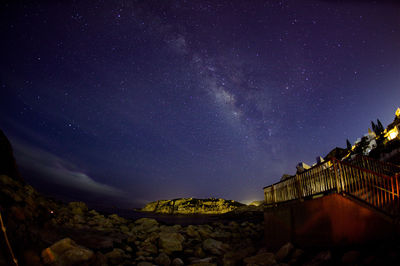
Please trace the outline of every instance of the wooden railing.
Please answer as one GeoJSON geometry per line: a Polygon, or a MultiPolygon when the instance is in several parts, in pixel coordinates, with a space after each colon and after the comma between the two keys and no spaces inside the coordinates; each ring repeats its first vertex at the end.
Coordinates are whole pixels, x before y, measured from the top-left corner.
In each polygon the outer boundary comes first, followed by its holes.
{"type": "MultiPolygon", "coordinates": [[[[399,215],[400,206],[399,199],[400,174],[396,174],[390,176],[357,166],[353,164],[340,161],[336,159],[332,159],[314,167],[304,172],[293,177],[264,188],[265,201],[267,205],[272,206],[284,202],[312,197],[319,194],[320,195],[334,192],[347,194],[360,200],[391,215],[399,215]]],[[[361,161],[365,163],[372,163],[366,160],[361,161]]]]}
{"type": "Polygon", "coordinates": [[[400,166],[393,164],[376,160],[372,158],[360,155],[359,155],[349,162],[353,165],[366,169],[370,170],[376,173],[384,174],[385,175],[392,176],[398,173],[400,173],[400,166]]]}
{"type": "Polygon", "coordinates": [[[358,167],[348,163],[337,161],[333,164],[337,165],[338,169],[337,169],[340,187],[338,187],[338,191],[341,191],[367,203],[389,214],[396,216],[400,214],[399,211],[399,181],[400,175],[396,174],[393,176],[389,176],[358,167]]]}

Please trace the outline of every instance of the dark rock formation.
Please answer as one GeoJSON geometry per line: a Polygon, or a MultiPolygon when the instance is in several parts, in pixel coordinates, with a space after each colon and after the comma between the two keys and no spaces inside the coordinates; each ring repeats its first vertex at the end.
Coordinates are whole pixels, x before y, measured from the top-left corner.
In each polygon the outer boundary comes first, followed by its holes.
{"type": "Polygon", "coordinates": [[[10,142],[1,129],[0,132],[0,174],[6,175],[13,178],[13,179],[17,179],[22,180],[18,171],[15,159],[13,155],[13,150],[10,142]]]}

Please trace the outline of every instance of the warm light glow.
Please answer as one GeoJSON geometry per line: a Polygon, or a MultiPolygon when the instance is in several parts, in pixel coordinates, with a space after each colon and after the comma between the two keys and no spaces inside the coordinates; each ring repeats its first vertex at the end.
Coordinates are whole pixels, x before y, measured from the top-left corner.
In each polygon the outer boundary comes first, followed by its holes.
{"type": "Polygon", "coordinates": [[[400,106],[396,111],[396,113],[395,111],[396,117],[400,117],[400,106]]]}
{"type": "Polygon", "coordinates": [[[385,137],[390,141],[398,137],[399,133],[398,129],[399,128],[395,127],[389,131],[385,134],[385,137]]]}

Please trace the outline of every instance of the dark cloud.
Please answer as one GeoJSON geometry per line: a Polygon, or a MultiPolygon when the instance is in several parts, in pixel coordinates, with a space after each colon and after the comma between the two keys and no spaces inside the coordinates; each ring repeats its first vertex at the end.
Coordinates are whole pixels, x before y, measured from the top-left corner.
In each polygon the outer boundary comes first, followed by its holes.
{"type": "Polygon", "coordinates": [[[81,171],[79,171],[75,165],[53,154],[36,147],[14,140],[12,141],[16,156],[18,159],[18,164],[27,171],[33,173],[40,178],[50,183],[64,186],[68,188],[76,189],[100,195],[124,197],[125,193],[119,189],[113,187],[96,181],[81,171]]]}

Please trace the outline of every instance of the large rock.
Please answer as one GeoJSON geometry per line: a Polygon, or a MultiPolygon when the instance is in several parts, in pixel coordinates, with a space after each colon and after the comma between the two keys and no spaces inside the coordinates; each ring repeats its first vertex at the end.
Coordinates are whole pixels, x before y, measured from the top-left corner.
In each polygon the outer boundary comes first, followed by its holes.
{"type": "Polygon", "coordinates": [[[154,260],[157,265],[164,266],[169,266],[171,264],[171,260],[170,260],[169,256],[164,253],[160,253],[155,259],[156,260],[154,260]]]}
{"type": "Polygon", "coordinates": [[[72,214],[77,215],[84,215],[84,213],[88,211],[88,209],[87,205],[83,202],[70,202],[68,205],[72,213],[72,214]]]}
{"type": "Polygon", "coordinates": [[[343,254],[341,261],[343,264],[350,265],[354,265],[356,263],[360,256],[360,252],[358,251],[352,250],[354,251],[350,251],[343,254]]]}
{"type": "Polygon", "coordinates": [[[331,251],[327,250],[328,251],[323,251],[317,254],[311,261],[307,263],[307,265],[312,266],[320,265],[324,265],[326,264],[332,260],[332,255],[331,251]]]}
{"type": "Polygon", "coordinates": [[[276,260],[281,261],[287,258],[291,252],[292,252],[294,248],[293,244],[289,243],[287,243],[280,248],[276,254],[276,260]]]}
{"type": "Polygon", "coordinates": [[[258,265],[262,266],[269,265],[274,265],[277,263],[275,257],[276,256],[272,253],[267,252],[263,252],[251,257],[249,257],[244,259],[244,263],[247,265],[258,265]]]}
{"type": "Polygon", "coordinates": [[[250,247],[244,248],[242,248],[238,250],[230,251],[224,254],[223,261],[224,266],[230,266],[241,265],[241,262],[242,260],[250,255],[255,252],[255,248],[251,246],[250,247]]]}
{"type": "Polygon", "coordinates": [[[142,218],[137,220],[132,224],[130,226],[133,232],[137,232],[144,233],[142,232],[149,233],[158,230],[159,226],[158,222],[154,219],[148,218],[142,218]]]}
{"type": "Polygon", "coordinates": [[[219,214],[229,212],[234,210],[237,208],[245,205],[241,203],[232,200],[218,199],[212,198],[206,199],[184,198],[179,199],[169,200],[161,200],[149,203],[141,211],[146,211],[159,213],[178,214],[219,214]]]}
{"type": "Polygon", "coordinates": [[[200,235],[195,226],[191,225],[189,225],[186,229],[186,233],[189,237],[197,239],[200,239],[201,238],[200,235]]]}
{"type": "Polygon", "coordinates": [[[179,233],[160,233],[159,238],[159,246],[165,253],[170,254],[173,252],[177,251],[181,251],[183,250],[182,243],[184,241],[184,237],[179,233]]]}
{"type": "Polygon", "coordinates": [[[171,265],[174,266],[183,266],[184,264],[185,263],[181,260],[183,259],[177,258],[176,258],[172,261],[171,265]]]}
{"type": "Polygon", "coordinates": [[[22,178],[21,178],[17,168],[16,162],[13,154],[13,150],[10,142],[3,132],[4,131],[0,130],[0,175],[6,175],[12,178],[17,180],[22,181],[22,178]]]}
{"type": "Polygon", "coordinates": [[[93,252],[86,248],[77,245],[74,241],[69,238],[65,238],[55,243],[51,246],[42,251],[42,259],[45,264],[50,264],[60,266],[74,265],[78,264],[82,264],[90,260],[93,256],[93,252]]]}
{"type": "Polygon", "coordinates": [[[226,251],[227,247],[221,242],[210,238],[205,240],[204,240],[202,244],[203,249],[208,252],[215,255],[219,255],[223,254],[226,251]]]}
{"type": "Polygon", "coordinates": [[[124,259],[128,259],[129,257],[129,256],[125,254],[124,250],[118,248],[114,248],[113,250],[105,254],[105,256],[108,260],[110,262],[113,264],[120,264],[124,259]]]}

